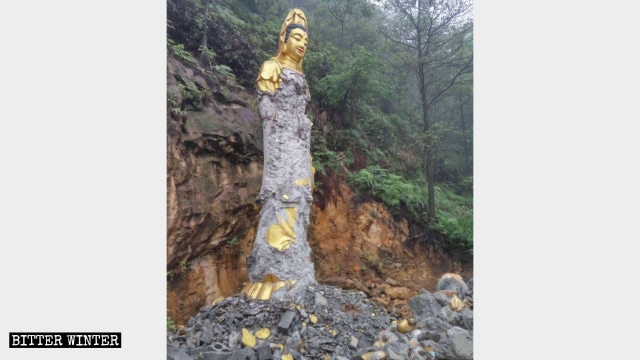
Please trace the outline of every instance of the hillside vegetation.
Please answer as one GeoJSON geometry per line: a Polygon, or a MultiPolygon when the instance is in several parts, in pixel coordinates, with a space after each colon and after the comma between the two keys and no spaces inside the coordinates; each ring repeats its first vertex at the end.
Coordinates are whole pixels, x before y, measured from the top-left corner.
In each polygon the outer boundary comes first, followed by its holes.
{"type": "MultiPolygon", "coordinates": [[[[473,150],[472,21],[470,4],[465,2],[421,1],[410,6],[398,1],[332,0],[309,1],[261,0],[167,0],[167,45],[169,54],[198,69],[212,79],[234,78],[241,87],[232,91],[254,92],[254,81],[260,65],[277,52],[277,35],[284,16],[294,6],[304,10],[309,21],[310,43],[303,65],[312,98],[308,113],[314,124],[312,132],[312,152],[314,165],[317,170],[315,200],[322,208],[339,188],[339,182],[346,181],[362,200],[373,198],[384,203],[394,216],[406,218],[411,224],[411,237],[446,251],[461,250],[472,256],[473,242],[473,150]]],[[[199,108],[210,95],[193,83],[178,83],[181,101],[176,103],[174,94],[168,94],[167,111],[178,113],[188,107],[199,108]]]]}

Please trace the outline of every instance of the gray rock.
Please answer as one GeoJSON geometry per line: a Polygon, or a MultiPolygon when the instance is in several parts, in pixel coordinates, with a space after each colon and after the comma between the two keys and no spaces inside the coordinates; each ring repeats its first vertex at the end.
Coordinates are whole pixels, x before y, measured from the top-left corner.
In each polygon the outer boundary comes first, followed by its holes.
{"type": "Polygon", "coordinates": [[[447,305],[447,306],[442,307],[440,312],[438,315],[439,318],[451,324],[453,324],[456,320],[459,314],[454,311],[447,305]]]}
{"type": "Polygon", "coordinates": [[[228,345],[230,348],[234,348],[240,345],[242,337],[242,335],[240,331],[231,331],[229,335],[228,336],[228,345]]]}
{"type": "Polygon", "coordinates": [[[435,330],[439,331],[444,332],[448,331],[452,326],[452,325],[441,319],[434,317],[430,317],[425,320],[425,324],[424,327],[429,330],[435,330]]]}
{"type": "Polygon", "coordinates": [[[473,330],[473,311],[472,311],[468,309],[463,309],[459,314],[459,315],[456,320],[456,321],[452,324],[471,331],[473,330]]]}
{"type": "Polygon", "coordinates": [[[230,360],[248,360],[246,356],[246,353],[242,350],[244,349],[234,349],[229,359],[230,360]]]}
{"type": "Polygon", "coordinates": [[[201,345],[206,345],[211,344],[212,340],[214,335],[212,330],[210,328],[204,327],[206,328],[203,328],[200,338],[201,345]]]}
{"type": "Polygon", "coordinates": [[[421,348],[414,348],[410,350],[408,358],[410,360],[426,360],[427,358],[427,354],[425,350],[421,348]]]}
{"type": "Polygon", "coordinates": [[[445,332],[434,330],[425,331],[424,335],[418,340],[430,340],[436,342],[434,343],[438,343],[446,334],[445,332]]]}
{"type": "Polygon", "coordinates": [[[296,331],[292,333],[292,334],[288,339],[287,337],[285,344],[287,349],[290,350],[297,348],[297,347],[301,340],[300,333],[296,331]]]}
{"type": "Polygon", "coordinates": [[[437,293],[432,294],[433,296],[436,300],[441,306],[447,306],[449,303],[451,298],[444,294],[439,292],[437,293]]]}
{"type": "Polygon", "coordinates": [[[454,290],[457,292],[460,299],[464,299],[466,295],[469,291],[468,285],[457,276],[450,274],[444,274],[439,280],[436,287],[437,291],[446,290],[454,290]]]}
{"type": "Polygon", "coordinates": [[[226,360],[230,359],[232,353],[229,349],[227,353],[215,352],[212,351],[203,353],[202,355],[202,359],[205,360],[226,360]]]}
{"type": "Polygon", "coordinates": [[[315,295],[315,297],[314,302],[317,307],[326,307],[328,304],[327,300],[318,292],[315,295]]]}
{"type": "Polygon", "coordinates": [[[442,307],[436,300],[432,294],[427,291],[421,291],[420,294],[409,299],[408,302],[409,306],[415,317],[417,322],[423,322],[426,318],[436,316],[438,315],[442,307]]]}
{"type": "Polygon", "coordinates": [[[358,346],[358,338],[354,337],[356,336],[351,335],[350,337],[349,348],[354,349],[356,349],[358,346]]]}
{"type": "Polygon", "coordinates": [[[195,333],[195,335],[193,330],[187,332],[187,336],[186,343],[187,347],[191,348],[195,348],[199,346],[199,333],[195,333]]]}
{"type": "Polygon", "coordinates": [[[192,360],[194,359],[183,350],[181,349],[175,349],[171,347],[167,347],[167,360],[192,360]]]}
{"type": "Polygon", "coordinates": [[[188,353],[192,358],[196,359],[200,359],[203,358],[203,354],[212,350],[212,349],[209,345],[205,345],[203,346],[196,347],[189,350],[188,349],[188,353]]]}
{"type": "Polygon", "coordinates": [[[278,348],[275,348],[273,352],[272,358],[275,359],[281,359],[282,355],[283,355],[282,351],[278,348]]]}
{"type": "Polygon", "coordinates": [[[386,353],[384,351],[380,350],[371,349],[367,349],[367,350],[362,351],[357,354],[353,357],[353,359],[360,360],[380,360],[385,358],[386,357],[386,353]]]}
{"type": "Polygon", "coordinates": [[[386,343],[393,343],[398,341],[398,337],[395,333],[388,329],[386,329],[379,332],[377,339],[386,343]]]}
{"type": "Polygon", "coordinates": [[[278,327],[278,331],[285,335],[288,335],[291,327],[296,316],[296,312],[289,310],[284,313],[281,318],[277,326],[278,327]]]}
{"type": "Polygon", "coordinates": [[[455,326],[447,331],[447,335],[450,341],[452,352],[458,357],[455,359],[466,360],[473,360],[473,341],[470,333],[466,330],[455,326]]]}
{"type": "MultiPolygon", "coordinates": [[[[309,338],[308,343],[307,341],[308,346],[314,348],[318,349],[322,347],[322,345],[329,344],[333,343],[335,341],[333,339],[323,336],[312,335],[308,335],[304,334],[304,330],[309,329],[308,327],[302,331],[301,330],[301,334],[303,334],[305,338],[309,338]]],[[[357,337],[356,340],[357,342],[357,337]]]]}
{"type": "Polygon", "coordinates": [[[399,342],[392,342],[394,343],[389,343],[385,345],[385,350],[390,360],[403,360],[407,358],[410,350],[410,346],[408,344],[399,342]]]}
{"type": "Polygon", "coordinates": [[[290,354],[293,356],[294,360],[304,360],[304,357],[298,352],[294,350],[290,350],[289,353],[290,354]]]}
{"type": "Polygon", "coordinates": [[[299,310],[291,307],[292,301],[269,300],[265,301],[251,299],[243,295],[231,296],[210,309],[208,313],[198,314],[192,318],[194,326],[181,335],[172,332],[167,335],[167,343],[175,349],[181,348],[187,355],[196,348],[196,340],[205,340],[208,336],[207,329],[212,330],[213,336],[209,351],[200,352],[202,358],[190,357],[194,360],[202,360],[206,357],[213,357],[213,348],[218,343],[220,348],[228,344],[232,354],[244,347],[241,343],[241,331],[243,327],[253,332],[260,328],[271,328],[271,335],[267,340],[258,340],[254,353],[239,352],[234,355],[239,358],[260,360],[268,354],[259,348],[267,345],[272,352],[271,359],[280,359],[283,353],[289,353],[300,359],[321,359],[326,353],[333,357],[339,355],[347,359],[353,359],[361,355],[378,351],[386,354],[387,359],[429,359],[429,353],[408,351],[413,347],[417,349],[428,342],[442,344],[440,351],[444,354],[447,348],[452,360],[457,356],[453,353],[451,341],[445,333],[453,325],[434,316],[424,320],[422,325],[409,334],[398,333],[391,323],[391,319],[384,309],[380,308],[358,292],[317,284],[313,290],[308,289],[301,293],[300,302],[295,303],[308,313],[318,316],[318,321],[315,325],[307,321],[307,326],[303,327],[299,310]],[[288,311],[295,315],[289,324],[288,333],[284,334],[277,326],[288,311]],[[316,299],[319,292],[328,304],[320,308],[316,299]],[[383,348],[372,346],[378,340],[386,342],[383,348]],[[196,331],[195,326],[199,322],[203,331],[196,331]],[[280,350],[275,344],[284,344],[284,351],[280,350]],[[409,343],[409,336],[413,339],[409,343]]]}
{"type": "Polygon", "coordinates": [[[452,346],[450,339],[445,335],[437,344],[436,351],[436,355],[437,359],[450,359],[454,360],[458,357],[453,353],[452,346]]]}
{"type": "Polygon", "coordinates": [[[258,314],[262,311],[262,308],[258,306],[253,306],[246,310],[244,313],[246,315],[254,316],[258,314]]]}
{"type": "Polygon", "coordinates": [[[203,360],[226,360],[230,358],[232,351],[226,346],[217,342],[210,345],[211,351],[208,351],[203,354],[203,360]]]}
{"type": "Polygon", "coordinates": [[[241,349],[244,351],[247,360],[257,360],[257,355],[256,351],[251,348],[247,348],[249,347],[241,349]]]}
{"type": "Polygon", "coordinates": [[[191,317],[193,318],[190,318],[187,322],[185,326],[188,328],[191,327],[193,327],[197,319],[195,317],[191,317]]]}

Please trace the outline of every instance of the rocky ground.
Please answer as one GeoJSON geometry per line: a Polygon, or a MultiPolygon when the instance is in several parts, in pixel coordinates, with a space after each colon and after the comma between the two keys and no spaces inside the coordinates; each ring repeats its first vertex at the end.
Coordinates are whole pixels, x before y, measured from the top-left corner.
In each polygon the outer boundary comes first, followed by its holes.
{"type": "Polygon", "coordinates": [[[188,320],[184,327],[168,333],[167,340],[167,360],[202,359],[206,360],[241,359],[253,360],[284,359],[295,360],[311,359],[473,359],[473,280],[464,281],[458,274],[444,274],[438,282],[437,291],[431,293],[423,289],[408,301],[412,314],[408,319],[391,313],[370,300],[363,291],[346,290],[333,286],[321,284],[308,288],[304,295],[295,301],[268,301],[254,300],[240,294],[231,296],[200,309],[199,313],[188,320]]]}

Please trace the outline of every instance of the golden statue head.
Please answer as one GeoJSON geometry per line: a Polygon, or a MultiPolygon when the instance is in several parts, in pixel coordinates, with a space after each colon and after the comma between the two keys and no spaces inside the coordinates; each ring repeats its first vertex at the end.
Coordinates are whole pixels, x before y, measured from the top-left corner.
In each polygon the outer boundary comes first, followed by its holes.
{"type": "Polygon", "coordinates": [[[278,51],[278,57],[281,61],[286,59],[292,62],[296,63],[296,70],[302,72],[302,59],[305,55],[308,43],[307,30],[307,20],[305,15],[302,10],[295,8],[290,10],[283,23],[279,34],[278,51]]]}
{"type": "Polygon", "coordinates": [[[307,27],[307,22],[305,14],[299,9],[295,8],[290,10],[283,23],[279,34],[278,49],[278,54],[263,63],[256,81],[256,85],[259,90],[264,91],[272,92],[279,88],[280,78],[280,71],[284,68],[292,69],[302,74],[302,60],[306,52],[308,44],[307,27]]]}

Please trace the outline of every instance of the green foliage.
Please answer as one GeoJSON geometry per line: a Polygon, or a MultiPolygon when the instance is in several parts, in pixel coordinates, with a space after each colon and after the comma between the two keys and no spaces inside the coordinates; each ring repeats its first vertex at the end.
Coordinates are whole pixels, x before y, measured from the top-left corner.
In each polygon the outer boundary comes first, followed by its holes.
{"type": "Polygon", "coordinates": [[[374,18],[375,13],[373,4],[366,0],[324,0],[317,2],[318,6],[313,8],[313,11],[309,13],[309,17],[313,16],[314,28],[318,39],[324,42],[329,42],[337,46],[340,51],[345,53],[359,45],[370,49],[374,48],[376,41],[380,38],[370,35],[375,34],[375,29],[377,25],[374,18]]]}
{"type": "Polygon", "coordinates": [[[227,241],[226,244],[230,246],[238,246],[239,244],[239,240],[237,236],[236,236],[232,239],[227,241]]]}
{"type": "Polygon", "coordinates": [[[200,67],[200,65],[193,55],[193,54],[186,50],[183,44],[177,43],[169,37],[168,42],[169,51],[177,58],[191,65],[196,67],[200,67]]]}
{"type": "Polygon", "coordinates": [[[406,211],[411,219],[415,222],[422,222],[422,215],[427,201],[426,187],[408,181],[400,175],[393,174],[377,165],[373,165],[354,173],[349,177],[348,181],[352,187],[358,191],[368,193],[373,197],[383,202],[390,210],[395,215],[399,215],[402,210],[406,211]]]}
{"type": "Polygon", "coordinates": [[[167,280],[182,279],[186,276],[186,273],[191,269],[191,265],[186,259],[182,261],[176,266],[174,268],[167,271],[167,280]]]}
{"type": "Polygon", "coordinates": [[[169,111],[171,113],[178,116],[184,115],[181,108],[181,104],[180,100],[177,95],[176,90],[180,93],[180,89],[177,85],[173,86],[169,85],[171,86],[167,86],[167,108],[169,111]]]}
{"type": "Polygon", "coordinates": [[[365,271],[370,268],[375,270],[377,272],[381,272],[384,268],[390,264],[389,259],[378,259],[374,256],[370,254],[362,253],[360,255],[361,262],[360,266],[361,270],[365,271]]]}
{"type": "Polygon", "coordinates": [[[230,67],[226,65],[218,64],[220,65],[215,65],[213,66],[214,70],[229,78],[234,79],[235,79],[235,76],[230,67]]]}
{"type": "Polygon", "coordinates": [[[320,94],[319,85],[321,80],[328,75],[336,72],[336,68],[340,66],[341,62],[338,57],[338,49],[332,44],[328,43],[326,44],[314,42],[310,44],[309,52],[305,56],[303,65],[312,96],[315,99],[320,94]]]}
{"type": "MultiPolygon", "coordinates": [[[[244,6],[237,1],[225,0],[218,1],[208,0],[167,0],[167,6],[168,38],[177,43],[181,44],[182,49],[175,49],[180,53],[186,56],[181,50],[199,55],[208,68],[212,68],[216,64],[223,64],[231,68],[238,78],[239,83],[246,86],[252,84],[255,79],[255,75],[259,68],[259,62],[267,59],[259,57],[263,54],[262,48],[266,47],[257,34],[262,34],[267,31],[262,28],[269,28],[274,25],[257,14],[251,12],[247,12],[244,6]],[[206,44],[207,48],[202,47],[206,44]]],[[[277,39],[277,30],[271,33],[272,39],[277,39]]],[[[191,65],[196,66],[193,60],[186,59],[191,65]]]]}
{"type": "Polygon", "coordinates": [[[185,259],[186,260],[181,261],[180,266],[181,269],[185,272],[191,268],[191,264],[185,259]]]}
{"type": "Polygon", "coordinates": [[[339,165],[339,158],[337,153],[333,151],[329,150],[325,148],[324,150],[319,150],[312,153],[312,157],[313,165],[318,173],[324,176],[326,175],[327,168],[338,169],[339,165]]]}
{"type": "Polygon", "coordinates": [[[202,104],[205,94],[202,90],[199,89],[195,83],[191,82],[185,84],[181,82],[177,84],[179,90],[181,94],[183,103],[189,104],[196,108],[201,108],[202,104]]]}
{"type": "MultiPolygon", "coordinates": [[[[212,50],[208,48],[204,50],[204,57],[203,61],[205,61],[209,68],[214,68],[213,63],[215,62],[216,54],[213,50],[212,50]]],[[[203,47],[201,47],[197,50],[202,54],[203,47]]]]}
{"type": "MultiPolygon", "coordinates": [[[[404,211],[413,222],[423,222],[426,217],[425,211],[427,199],[426,186],[422,183],[411,183],[401,176],[392,173],[387,170],[375,165],[351,174],[348,181],[356,191],[369,193],[373,197],[382,202],[389,208],[393,215],[397,215],[404,211]]],[[[445,235],[449,240],[452,246],[460,247],[471,253],[473,248],[473,213],[471,196],[462,196],[445,186],[436,186],[435,190],[437,208],[436,213],[436,224],[431,224],[431,228],[445,235]]]]}
{"type": "Polygon", "coordinates": [[[167,332],[174,332],[178,329],[177,328],[172,318],[168,316],[166,321],[167,323],[166,328],[167,332]]]}
{"type": "Polygon", "coordinates": [[[241,84],[248,87],[253,85],[257,73],[261,64],[270,57],[276,55],[278,35],[284,14],[288,11],[287,3],[277,0],[266,1],[236,0],[222,0],[213,5],[216,13],[217,31],[211,40],[219,46],[218,56],[219,62],[227,65],[232,68],[241,84]]]}
{"type": "Polygon", "coordinates": [[[466,195],[472,195],[473,193],[473,177],[471,176],[464,176],[466,177],[462,177],[461,181],[455,184],[456,190],[458,193],[466,195]]]}
{"type": "Polygon", "coordinates": [[[361,104],[370,103],[375,98],[380,87],[376,74],[376,70],[380,68],[381,64],[379,63],[376,55],[369,51],[361,50],[347,63],[339,68],[334,72],[321,79],[317,86],[318,95],[325,106],[338,110],[344,113],[354,113],[358,111],[361,104]]]}
{"type": "Polygon", "coordinates": [[[350,130],[336,130],[332,131],[326,136],[312,128],[312,148],[311,148],[313,164],[319,174],[326,176],[328,169],[337,170],[341,168],[347,168],[352,165],[354,160],[350,148],[355,143],[359,141],[353,137],[358,135],[350,130]]]}
{"type": "Polygon", "coordinates": [[[345,154],[345,166],[350,167],[354,162],[354,154],[364,154],[366,162],[358,161],[354,170],[358,170],[370,163],[377,163],[399,172],[408,167],[413,166],[414,162],[403,164],[401,159],[397,156],[398,144],[416,144],[418,140],[414,131],[404,131],[406,119],[395,111],[392,99],[397,97],[390,84],[397,79],[387,77],[385,70],[388,60],[382,58],[379,53],[361,49],[354,52],[352,56],[347,56],[345,61],[340,61],[335,47],[330,46],[331,51],[319,50],[318,54],[309,53],[307,67],[311,66],[312,72],[310,77],[321,78],[311,85],[313,94],[320,107],[334,114],[339,122],[332,124],[332,128],[327,135],[326,144],[328,149],[345,154]]]}
{"type": "Polygon", "coordinates": [[[225,4],[227,6],[220,6],[224,4],[216,4],[213,6],[217,16],[219,16],[223,22],[232,27],[242,29],[247,27],[247,22],[239,17],[234,10],[230,9],[231,4],[225,4]]]}
{"type": "Polygon", "coordinates": [[[462,196],[455,193],[449,188],[445,186],[436,186],[435,191],[437,208],[436,211],[436,223],[432,225],[432,228],[447,236],[452,245],[460,247],[472,254],[473,248],[473,217],[472,200],[470,196],[462,196]]]}

